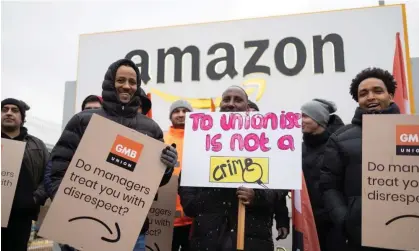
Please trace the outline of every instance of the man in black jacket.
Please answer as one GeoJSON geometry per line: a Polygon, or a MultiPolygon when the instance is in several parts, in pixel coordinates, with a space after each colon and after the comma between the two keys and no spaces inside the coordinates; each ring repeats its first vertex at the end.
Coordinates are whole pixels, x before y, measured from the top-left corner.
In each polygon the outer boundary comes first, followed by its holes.
{"type": "MultiPolygon", "coordinates": [[[[97,114],[163,142],[163,133],[160,127],[153,120],[138,112],[138,110],[141,105],[141,81],[139,71],[137,67],[131,60],[125,59],[121,59],[111,64],[106,72],[102,87],[102,108],[98,109],[82,111],[71,118],[51,153],[51,160],[48,164],[45,180],[46,187],[52,199],[56,193],[68,167],[93,114],[97,114]]],[[[172,146],[168,146],[162,151],[161,160],[168,167],[159,186],[162,186],[168,183],[172,175],[174,167],[177,161],[177,150],[172,146]]],[[[146,220],[141,231],[142,234],[148,230],[148,220],[146,220]]]]}
{"type": "MultiPolygon", "coordinates": [[[[290,225],[289,210],[286,203],[286,197],[289,191],[285,190],[277,190],[276,192],[275,190],[274,211],[274,217],[276,225],[277,233],[278,235],[276,239],[278,240],[281,239],[286,239],[288,235],[290,232],[290,225]]],[[[248,99],[248,103],[249,111],[259,111],[259,108],[256,103],[255,103],[248,99]]]]}
{"type": "Polygon", "coordinates": [[[370,248],[361,246],[361,229],[362,161],[362,123],[363,115],[376,114],[400,114],[399,108],[393,101],[394,94],[397,86],[394,77],[387,71],[377,68],[367,68],[358,74],[352,81],[350,88],[350,92],[354,100],[358,102],[359,106],[356,110],[351,124],[341,128],[334,134],[330,138],[326,146],[324,161],[321,171],[320,183],[320,187],[323,193],[323,200],[335,227],[343,232],[347,239],[349,248],[354,251],[384,250],[385,249],[370,248]]]}
{"type": "Polygon", "coordinates": [[[337,109],[333,102],[322,99],[314,99],[304,104],[301,108],[302,114],[302,130],[303,134],[302,155],[302,167],[312,208],[317,230],[320,247],[322,251],[333,251],[338,250],[343,251],[346,245],[346,242],[342,234],[334,228],[327,211],[324,207],[323,201],[319,189],[320,173],[320,169],[323,163],[324,152],[326,144],[331,134],[344,125],[344,123],[338,115],[334,114],[337,109]]]}
{"type": "MultiPolygon", "coordinates": [[[[265,250],[273,250],[272,229],[275,192],[271,190],[257,189],[252,189],[241,187],[237,189],[227,188],[182,187],[178,187],[182,206],[186,215],[194,219],[192,226],[192,232],[190,244],[190,251],[197,251],[203,250],[210,251],[229,251],[236,250],[236,244],[238,213],[238,198],[246,207],[245,232],[245,242],[244,247],[246,251],[265,250]]],[[[248,111],[248,98],[246,92],[241,88],[237,86],[232,86],[223,93],[220,108],[220,112],[239,112],[248,111]]]]}
{"type": "MultiPolygon", "coordinates": [[[[11,98],[6,98],[1,103],[1,132],[3,138],[26,142],[25,150],[11,211],[8,227],[1,230],[1,250],[10,251],[26,251],[31,230],[32,220],[36,220],[40,209],[40,206],[44,204],[48,196],[44,190],[43,180],[44,170],[49,157],[48,151],[43,141],[29,134],[24,126],[26,111],[30,109],[28,105],[22,101],[11,98]]],[[[4,159],[8,156],[2,156],[4,159]]]]}

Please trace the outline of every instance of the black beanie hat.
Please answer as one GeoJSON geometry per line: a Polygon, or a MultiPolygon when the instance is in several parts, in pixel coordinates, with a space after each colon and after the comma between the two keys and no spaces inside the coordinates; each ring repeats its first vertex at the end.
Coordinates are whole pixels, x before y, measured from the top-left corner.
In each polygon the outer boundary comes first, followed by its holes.
{"type": "Polygon", "coordinates": [[[248,104],[249,108],[252,108],[256,110],[257,111],[259,111],[259,109],[257,105],[255,105],[257,104],[253,102],[249,100],[248,99],[248,104]]]}
{"type": "Polygon", "coordinates": [[[21,125],[22,127],[25,121],[26,113],[27,110],[31,110],[30,109],[29,105],[28,105],[23,101],[12,98],[5,98],[1,103],[1,108],[2,108],[6,105],[16,105],[18,108],[21,114],[22,120],[22,125],[21,125]]]}
{"type": "Polygon", "coordinates": [[[85,110],[84,109],[87,103],[92,102],[100,102],[98,103],[102,104],[102,98],[100,96],[94,95],[90,95],[86,97],[83,101],[81,106],[81,110],[85,110]]]}

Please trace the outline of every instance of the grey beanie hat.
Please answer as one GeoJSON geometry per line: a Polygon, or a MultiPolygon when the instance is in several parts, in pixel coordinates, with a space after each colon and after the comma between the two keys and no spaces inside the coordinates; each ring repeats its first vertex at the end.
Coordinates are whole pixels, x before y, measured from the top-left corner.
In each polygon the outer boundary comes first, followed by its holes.
{"type": "Polygon", "coordinates": [[[171,106],[170,107],[169,120],[171,117],[171,116],[175,109],[180,108],[185,108],[191,112],[193,111],[193,109],[190,103],[184,100],[178,100],[174,102],[173,102],[171,106]]]}
{"type": "Polygon", "coordinates": [[[315,121],[321,126],[325,128],[326,128],[329,121],[330,115],[330,114],[335,113],[337,109],[335,103],[331,101],[329,101],[322,99],[314,99],[304,104],[301,108],[302,113],[313,119],[315,121]]]}

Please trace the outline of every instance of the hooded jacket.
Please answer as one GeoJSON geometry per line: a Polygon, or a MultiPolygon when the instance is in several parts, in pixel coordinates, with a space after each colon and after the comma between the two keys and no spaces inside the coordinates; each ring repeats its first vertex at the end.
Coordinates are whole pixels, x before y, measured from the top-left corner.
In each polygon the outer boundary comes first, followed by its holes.
{"type": "MultiPolygon", "coordinates": [[[[86,129],[93,114],[97,114],[113,121],[163,142],[163,132],[156,122],[137,111],[141,104],[139,95],[141,91],[140,85],[141,81],[138,69],[132,61],[127,59],[122,59],[110,65],[105,75],[102,87],[102,93],[103,103],[101,109],[89,110],[82,111],[72,117],[66,126],[62,134],[51,153],[51,158],[47,168],[45,179],[45,185],[47,190],[53,199],[63,178],[74,154],[86,129]],[[130,66],[136,71],[137,77],[137,91],[129,103],[125,104],[121,103],[115,89],[115,77],[117,69],[123,65],[130,66]]],[[[167,184],[172,176],[173,168],[163,176],[160,186],[167,184]]],[[[148,220],[146,220],[143,227],[142,233],[148,229],[148,220]]]]}
{"type": "MultiPolygon", "coordinates": [[[[179,176],[181,171],[182,166],[183,146],[184,133],[184,129],[177,129],[173,127],[170,127],[168,132],[164,135],[164,140],[166,144],[170,144],[174,143],[176,144],[176,148],[178,152],[178,161],[173,174],[179,176]]],[[[174,225],[175,227],[188,225],[192,224],[192,219],[189,217],[185,216],[181,203],[179,194],[178,196],[177,194],[176,205],[176,212],[175,216],[174,225]]]]}
{"type": "Polygon", "coordinates": [[[49,154],[44,142],[28,133],[26,127],[20,127],[20,133],[16,138],[11,138],[6,134],[2,132],[2,138],[26,142],[26,144],[23,158],[12,207],[12,214],[27,214],[35,220],[39,212],[39,206],[44,204],[48,196],[44,188],[44,169],[49,158],[49,154]]]}
{"type": "Polygon", "coordinates": [[[362,116],[365,114],[401,114],[397,104],[393,103],[387,108],[380,111],[367,111],[358,107],[355,112],[352,123],[337,130],[330,138],[326,146],[323,165],[322,164],[320,179],[320,187],[325,205],[334,224],[337,228],[342,230],[348,241],[349,245],[358,248],[355,250],[385,250],[380,249],[361,247],[361,221],[362,171],[362,116]]]}

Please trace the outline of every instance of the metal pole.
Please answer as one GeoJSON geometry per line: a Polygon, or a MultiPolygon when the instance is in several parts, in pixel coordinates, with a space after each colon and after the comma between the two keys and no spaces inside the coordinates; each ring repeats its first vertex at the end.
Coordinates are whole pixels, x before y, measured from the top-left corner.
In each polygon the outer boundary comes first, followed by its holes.
{"type": "Polygon", "coordinates": [[[65,84],[64,100],[63,107],[62,129],[63,131],[67,123],[75,113],[75,108],[76,88],[76,81],[67,81],[65,84]]]}

